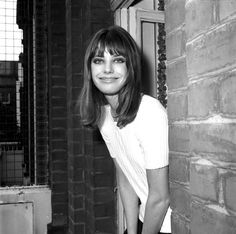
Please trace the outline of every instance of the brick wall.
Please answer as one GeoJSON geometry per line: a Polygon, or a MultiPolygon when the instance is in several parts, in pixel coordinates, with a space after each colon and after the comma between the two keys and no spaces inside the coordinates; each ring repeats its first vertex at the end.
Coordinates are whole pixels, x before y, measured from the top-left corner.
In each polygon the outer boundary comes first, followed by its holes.
{"type": "Polygon", "coordinates": [[[35,46],[35,52],[34,63],[36,83],[35,87],[36,95],[36,156],[35,154],[37,168],[36,173],[36,184],[48,184],[49,177],[48,166],[49,159],[48,144],[48,90],[47,51],[47,36],[45,33],[47,27],[46,22],[47,15],[46,14],[46,5],[45,0],[39,0],[35,2],[34,8],[35,34],[35,42],[33,42],[35,46]]]}
{"type": "Polygon", "coordinates": [[[114,172],[112,162],[100,135],[97,131],[87,130],[83,129],[79,121],[79,117],[76,111],[75,106],[77,98],[82,86],[83,80],[82,76],[83,70],[83,59],[88,40],[92,34],[102,27],[113,24],[113,20],[108,0],[96,1],[88,1],[66,0],[66,36],[67,42],[66,47],[67,51],[66,58],[67,89],[68,131],[68,156],[69,186],[69,233],[91,234],[98,233],[115,233],[115,198],[113,190],[114,178],[114,172]]]}
{"type": "Polygon", "coordinates": [[[220,1],[211,0],[207,1],[195,0],[167,0],[165,8],[166,13],[167,51],[167,81],[169,90],[168,97],[168,111],[170,123],[170,170],[171,186],[172,226],[173,234],[201,234],[205,233],[232,234],[236,232],[236,199],[235,195],[236,189],[236,170],[234,165],[236,161],[235,153],[236,149],[236,71],[236,4],[234,0],[220,1]]]}
{"type": "Polygon", "coordinates": [[[49,98],[49,130],[50,176],[50,185],[52,192],[52,222],[49,233],[66,233],[68,218],[68,170],[67,166],[68,162],[67,143],[67,99],[66,66],[66,38],[65,15],[65,1],[49,0],[51,1],[47,1],[48,23],[48,34],[47,32],[48,40],[48,52],[49,98]]]}
{"type": "MultiPolygon", "coordinates": [[[[31,96],[36,89],[36,108],[31,111],[36,111],[32,116],[32,124],[36,120],[36,141],[32,136],[31,141],[36,144],[36,151],[37,183],[42,184],[49,184],[52,191],[52,222],[48,228],[48,233],[52,234],[79,233],[116,233],[114,181],[114,168],[106,147],[98,131],[92,131],[86,130],[81,127],[78,114],[75,108],[76,100],[82,86],[83,54],[90,36],[100,28],[113,24],[113,17],[108,0],[90,1],[66,0],[62,1],[52,0],[37,0],[28,2],[20,1],[22,17],[18,19],[19,23],[24,29],[24,61],[26,78],[33,77],[33,71],[36,77],[35,82],[31,79],[31,96]],[[35,38],[32,35],[32,22],[35,22],[35,38]],[[35,47],[35,54],[33,54],[33,47],[35,47]],[[36,43],[31,42],[34,38],[36,43]]],[[[32,155],[36,152],[32,146],[32,155]]]]}
{"type": "Polygon", "coordinates": [[[66,62],[67,84],[67,88],[68,96],[67,94],[68,120],[68,155],[69,187],[68,193],[69,197],[68,204],[68,214],[69,222],[68,233],[79,233],[83,234],[85,230],[85,199],[86,195],[84,178],[86,165],[83,153],[83,132],[79,122],[79,118],[73,109],[77,96],[82,85],[82,65],[83,67],[82,59],[83,55],[82,36],[82,18],[83,8],[82,10],[83,2],[81,1],[76,1],[66,1],[66,30],[67,28],[66,36],[66,53],[67,58],[66,62]]]}

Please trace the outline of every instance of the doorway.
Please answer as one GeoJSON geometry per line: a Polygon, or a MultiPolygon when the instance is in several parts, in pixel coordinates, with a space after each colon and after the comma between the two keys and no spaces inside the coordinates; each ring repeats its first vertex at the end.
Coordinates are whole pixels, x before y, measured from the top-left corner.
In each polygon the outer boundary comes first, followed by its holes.
{"type": "MultiPolygon", "coordinates": [[[[155,0],[152,1],[148,0],[144,0],[140,1],[117,1],[121,4],[112,7],[117,7],[115,13],[115,24],[120,26],[127,30],[135,40],[140,48],[142,59],[141,63],[142,67],[142,88],[143,92],[152,96],[159,99],[166,108],[166,84],[165,80],[160,82],[159,77],[160,76],[159,71],[163,72],[164,69],[159,69],[160,61],[160,54],[164,51],[160,49],[158,41],[159,39],[160,26],[164,25],[164,11],[157,10],[159,1],[155,0]],[[161,93],[160,90],[163,90],[164,93],[161,93]]],[[[124,213],[120,197],[117,194],[117,202],[118,234],[123,234],[125,229],[125,222],[124,213]]]]}

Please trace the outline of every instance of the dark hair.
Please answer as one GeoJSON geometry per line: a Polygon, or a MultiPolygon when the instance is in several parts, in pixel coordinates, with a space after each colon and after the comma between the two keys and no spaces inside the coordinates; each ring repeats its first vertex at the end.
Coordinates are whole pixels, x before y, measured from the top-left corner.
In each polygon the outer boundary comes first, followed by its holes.
{"type": "Polygon", "coordinates": [[[133,121],[136,116],[139,106],[141,98],[141,73],[140,56],[138,48],[134,40],[129,33],[119,26],[111,26],[111,27],[99,30],[94,36],[87,47],[84,60],[84,84],[79,99],[80,115],[83,125],[93,127],[97,126],[101,117],[101,107],[107,104],[104,94],[99,91],[93,83],[91,73],[91,62],[94,56],[100,56],[104,54],[105,49],[111,54],[121,55],[125,57],[128,74],[125,85],[121,89],[118,94],[118,107],[116,111],[118,115],[118,119],[117,126],[122,127],[133,121]]]}

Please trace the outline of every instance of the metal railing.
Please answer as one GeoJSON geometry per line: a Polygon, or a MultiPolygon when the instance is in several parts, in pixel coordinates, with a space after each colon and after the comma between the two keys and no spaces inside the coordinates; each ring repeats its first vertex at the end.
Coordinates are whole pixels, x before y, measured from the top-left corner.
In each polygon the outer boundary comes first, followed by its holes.
{"type": "Polygon", "coordinates": [[[23,185],[24,183],[24,150],[22,146],[22,145],[17,142],[0,142],[0,186],[8,186],[23,185]]]}

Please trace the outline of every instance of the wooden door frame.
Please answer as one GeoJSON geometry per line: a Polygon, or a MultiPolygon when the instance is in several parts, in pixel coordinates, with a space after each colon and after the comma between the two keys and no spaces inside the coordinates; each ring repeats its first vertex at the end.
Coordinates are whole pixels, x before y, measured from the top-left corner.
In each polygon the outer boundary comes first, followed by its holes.
{"type": "Polygon", "coordinates": [[[114,11],[118,9],[118,8],[122,9],[120,8],[127,8],[136,0],[111,0],[111,10],[114,11]]]}
{"type": "MultiPolygon", "coordinates": [[[[122,26],[125,30],[127,30],[136,41],[139,47],[140,45],[140,48],[142,43],[141,38],[141,31],[142,23],[143,21],[148,22],[164,23],[164,12],[162,11],[130,7],[134,0],[112,0],[111,3],[111,7],[114,12],[115,22],[115,24],[122,26]]],[[[123,228],[126,226],[124,217],[124,213],[122,203],[117,189],[116,188],[117,194],[117,223],[118,227],[117,232],[119,234],[123,234],[124,230],[123,228]]]]}

